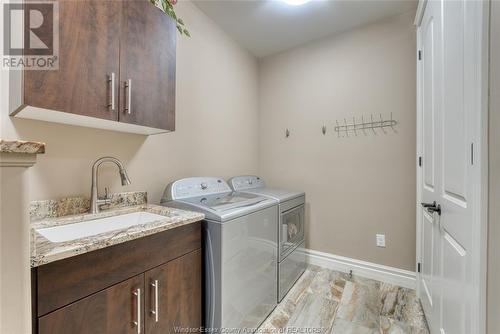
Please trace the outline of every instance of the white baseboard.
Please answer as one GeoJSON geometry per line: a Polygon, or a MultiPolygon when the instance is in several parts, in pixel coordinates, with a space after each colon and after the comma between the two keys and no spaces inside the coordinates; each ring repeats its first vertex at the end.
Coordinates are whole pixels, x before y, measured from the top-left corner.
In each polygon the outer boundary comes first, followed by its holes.
{"type": "Polygon", "coordinates": [[[353,274],[359,276],[408,288],[415,289],[416,287],[416,273],[414,272],[378,264],[345,257],[323,252],[307,249],[304,249],[308,263],[342,272],[348,272],[352,270],[353,274]]]}

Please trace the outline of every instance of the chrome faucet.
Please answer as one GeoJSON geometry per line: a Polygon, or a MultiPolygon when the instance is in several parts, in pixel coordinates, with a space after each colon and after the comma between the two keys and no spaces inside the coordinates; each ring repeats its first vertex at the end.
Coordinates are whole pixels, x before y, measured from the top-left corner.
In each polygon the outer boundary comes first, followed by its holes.
{"type": "Polygon", "coordinates": [[[108,193],[108,191],[106,188],[106,194],[104,198],[98,198],[98,170],[101,164],[105,162],[110,162],[114,163],[118,166],[121,179],[122,186],[128,185],[131,183],[126,171],[121,161],[113,157],[103,157],[94,162],[92,169],[92,179],[90,211],[92,214],[98,213],[101,205],[110,204],[111,200],[108,193]]]}

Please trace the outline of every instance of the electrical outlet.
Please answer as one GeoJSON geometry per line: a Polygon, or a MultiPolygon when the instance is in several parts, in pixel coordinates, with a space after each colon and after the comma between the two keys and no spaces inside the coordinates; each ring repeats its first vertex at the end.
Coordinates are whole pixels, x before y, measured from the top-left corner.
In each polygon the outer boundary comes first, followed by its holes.
{"type": "Polygon", "coordinates": [[[384,249],[386,245],[385,244],[385,234],[376,234],[376,246],[379,247],[384,247],[384,249]]]}

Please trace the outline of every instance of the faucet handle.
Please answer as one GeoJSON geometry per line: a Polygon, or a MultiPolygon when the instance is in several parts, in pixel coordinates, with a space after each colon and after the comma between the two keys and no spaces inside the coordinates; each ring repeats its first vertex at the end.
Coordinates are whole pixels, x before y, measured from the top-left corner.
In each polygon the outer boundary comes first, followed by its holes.
{"type": "Polygon", "coordinates": [[[104,196],[100,196],[96,199],[101,200],[110,200],[110,196],[109,189],[110,188],[106,187],[104,189],[104,196]]]}
{"type": "Polygon", "coordinates": [[[105,187],[105,193],[103,197],[98,197],[96,201],[97,206],[99,206],[111,204],[111,197],[109,192],[109,188],[107,187],[105,187]]]}

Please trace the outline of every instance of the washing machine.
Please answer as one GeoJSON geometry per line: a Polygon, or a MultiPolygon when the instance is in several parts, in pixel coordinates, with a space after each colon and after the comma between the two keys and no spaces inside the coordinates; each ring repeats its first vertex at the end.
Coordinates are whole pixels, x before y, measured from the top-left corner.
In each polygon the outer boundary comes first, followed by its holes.
{"type": "Polygon", "coordinates": [[[161,201],[161,205],[204,213],[206,218],[203,222],[204,282],[204,325],[208,330],[257,329],[277,305],[277,292],[278,234],[276,228],[278,213],[278,201],[269,197],[247,193],[234,192],[223,179],[212,177],[191,177],[172,182],[166,187],[161,201]]]}

